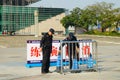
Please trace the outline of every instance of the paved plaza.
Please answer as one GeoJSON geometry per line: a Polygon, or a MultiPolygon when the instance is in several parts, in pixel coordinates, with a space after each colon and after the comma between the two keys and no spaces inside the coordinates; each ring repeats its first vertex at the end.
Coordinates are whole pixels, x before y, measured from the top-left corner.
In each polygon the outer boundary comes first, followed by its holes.
{"type": "MultiPolygon", "coordinates": [[[[79,39],[92,39],[98,42],[98,71],[96,72],[90,72],[84,71],[80,73],[68,73],[62,74],[54,72],[52,73],[44,74],[44,75],[40,73],[41,67],[27,68],[25,66],[27,58],[26,41],[27,40],[31,40],[35,39],[37,40],[41,38],[34,38],[34,36],[25,37],[19,36],[14,37],[15,39],[19,41],[13,41],[13,42],[10,40],[14,40],[13,37],[14,36],[2,37],[0,35],[0,80],[120,80],[120,38],[116,37],[110,37],[92,36],[86,36],[82,35],[84,36],[78,36],[79,39]],[[7,37],[7,41],[6,39],[7,37]],[[8,44],[5,44],[6,43],[8,44]]],[[[59,36],[55,36],[57,40],[58,39],[62,39],[65,37],[59,36]]],[[[53,71],[57,68],[55,67],[51,67],[50,70],[53,71]]]]}

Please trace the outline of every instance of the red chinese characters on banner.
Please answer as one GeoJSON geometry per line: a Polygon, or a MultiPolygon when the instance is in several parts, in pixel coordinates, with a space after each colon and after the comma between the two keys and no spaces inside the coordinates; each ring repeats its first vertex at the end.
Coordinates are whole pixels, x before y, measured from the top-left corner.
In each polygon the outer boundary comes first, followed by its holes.
{"type": "Polygon", "coordinates": [[[86,46],[88,45],[82,47],[82,48],[84,56],[85,55],[89,55],[90,53],[90,46],[86,46]]]}
{"type": "Polygon", "coordinates": [[[57,56],[58,50],[58,48],[54,46],[52,46],[52,51],[51,56],[57,56]]]}
{"type": "Polygon", "coordinates": [[[68,46],[66,46],[66,56],[68,56],[68,46]]]}
{"type": "Polygon", "coordinates": [[[31,57],[39,57],[40,56],[40,52],[39,48],[35,47],[31,47],[31,51],[30,54],[31,52],[31,57]]]}

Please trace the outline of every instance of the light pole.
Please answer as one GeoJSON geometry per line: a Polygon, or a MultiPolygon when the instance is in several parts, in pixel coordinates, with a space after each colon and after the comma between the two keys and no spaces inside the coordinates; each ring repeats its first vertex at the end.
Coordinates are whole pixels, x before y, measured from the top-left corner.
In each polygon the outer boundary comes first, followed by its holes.
{"type": "MultiPolygon", "coordinates": [[[[65,9],[65,16],[69,15],[69,10],[67,9],[65,9]]],[[[65,35],[68,35],[69,31],[68,28],[65,28],[65,35]]]]}
{"type": "Polygon", "coordinates": [[[35,10],[34,12],[34,16],[35,20],[34,18],[35,22],[35,37],[38,37],[39,33],[39,29],[38,22],[38,10],[35,10]]]}

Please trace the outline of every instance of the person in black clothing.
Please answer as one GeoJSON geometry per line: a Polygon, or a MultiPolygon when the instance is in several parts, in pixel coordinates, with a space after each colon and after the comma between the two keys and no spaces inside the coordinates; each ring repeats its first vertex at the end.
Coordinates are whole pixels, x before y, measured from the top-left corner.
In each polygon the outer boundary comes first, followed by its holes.
{"type": "Polygon", "coordinates": [[[50,55],[52,51],[52,44],[53,36],[52,35],[54,34],[55,30],[51,28],[50,28],[48,32],[49,33],[45,33],[42,38],[40,44],[40,51],[42,51],[43,55],[42,65],[41,72],[44,73],[49,73],[50,61],[50,55]]]}
{"type": "Polygon", "coordinates": [[[75,37],[73,33],[69,33],[69,36],[64,39],[63,41],[67,41],[71,41],[69,44],[69,42],[68,43],[63,43],[62,46],[65,46],[63,45],[67,44],[67,48],[68,52],[67,50],[69,56],[70,62],[70,69],[72,69],[72,62],[73,64],[72,60],[74,59],[77,59],[78,57],[77,49],[79,49],[79,44],[75,42],[72,43],[72,41],[76,41],[77,41],[76,35],[75,37]]]}

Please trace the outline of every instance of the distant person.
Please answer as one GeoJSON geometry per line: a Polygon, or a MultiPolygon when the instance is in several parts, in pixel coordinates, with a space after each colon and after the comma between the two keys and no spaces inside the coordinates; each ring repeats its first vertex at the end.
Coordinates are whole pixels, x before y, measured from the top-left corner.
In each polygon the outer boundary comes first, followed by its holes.
{"type": "Polygon", "coordinates": [[[41,72],[41,73],[46,74],[44,73],[49,73],[50,71],[49,72],[50,62],[50,55],[52,51],[52,45],[53,35],[55,31],[53,28],[50,28],[48,32],[44,34],[41,40],[40,45],[40,51],[42,51],[43,55],[42,65],[41,72]]]}
{"type": "MultiPolygon", "coordinates": [[[[77,60],[78,56],[77,49],[79,48],[79,44],[74,42],[73,43],[71,42],[72,43],[67,42],[69,43],[63,43],[62,46],[65,46],[63,45],[67,44],[67,51],[69,56],[70,62],[70,69],[72,69],[72,62],[73,64],[72,60],[76,58],[77,60]]],[[[69,33],[69,36],[64,39],[63,41],[77,41],[76,35],[75,37],[73,33],[69,33]]],[[[61,48],[60,49],[61,51],[61,48]]]]}

